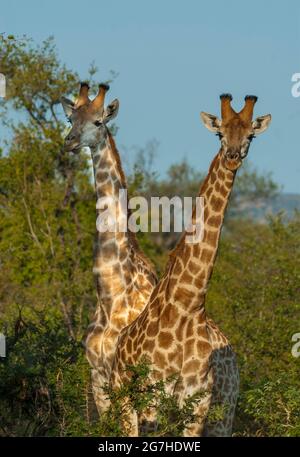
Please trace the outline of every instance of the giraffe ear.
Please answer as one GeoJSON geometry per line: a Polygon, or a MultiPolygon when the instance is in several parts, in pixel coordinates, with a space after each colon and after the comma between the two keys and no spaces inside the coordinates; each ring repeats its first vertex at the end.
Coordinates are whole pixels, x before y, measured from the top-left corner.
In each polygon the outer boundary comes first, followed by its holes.
{"type": "Polygon", "coordinates": [[[116,99],[115,99],[108,105],[104,111],[103,116],[103,123],[107,123],[109,122],[117,116],[119,108],[119,101],[116,99]]]}
{"type": "Polygon", "coordinates": [[[257,135],[264,132],[268,128],[271,121],[271,115],[269,114],[267,115],[261,116],[257,118],[252,122],[252,126],[254,131],[254,134],[257,135]]]}
{"type": "Polygon", "coordinates": [[[219,130],[221,126],[221,121],[217,116],[213,115],[203,112],[201,112],[200,115],[203,122],[206,128],[215,133],[219,132],[219,130]]]}
{"type": "Polygon", "coordinates": [[[71,116],[73,112],[74,108],[74,103],[70,100],[65,97],[61,97],[61,103],[66,116],[69,119],[71,116]]]}

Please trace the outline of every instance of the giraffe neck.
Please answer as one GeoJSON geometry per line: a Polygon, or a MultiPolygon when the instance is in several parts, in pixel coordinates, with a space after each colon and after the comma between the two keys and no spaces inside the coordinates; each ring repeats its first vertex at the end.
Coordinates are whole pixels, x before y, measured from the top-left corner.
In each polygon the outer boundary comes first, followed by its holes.
{"type": "MultiPolygon", "coordinates": [[[[211,164],[208,174],[200,189],[199,196],[203,198],[204,209],[203,232],[203,238],[193,243],[187,243],[186,240],[188,233],[184,232],[177,246],[171,255],[166,275],[167,294],[172,292],[174,298],[173,302],[186,311],[201,310],[206,319],[204,306],[208,283],[212,274],[213,268],[217,253],[220,235],[226,209],[233,185],[236,172],[226,169],[221,149],[211,164]]],[[[194,225],[197,222],[194,208],[192,219],[194,225]]]]}
{"type": "MultiPolygon", "coordinates": [[[[122,189],[127,190],[127,185],[125,176],[121,166],[120,156],[115,145],[114,139],[108,130],[106,130],[104,137],[94,148],[91,148],[91,152],[93,164],[95,186],[97,199],[105,197],[119,198],[119,190],[122,189]]],[[[104,239],[107,235],[105,232],[104,239]]],[[[104,234],[101,232],[100,236],[104,234]]],[[[97,211],[101,214],[101,212],[97,211]]]]}
{"type": "MultiPolygon", "coordinates": [[[[94,253],[94,266],[93,271],[95,276],[99,308],[99,315],[97,319],[103,325],[108,325],[111,319],[112,314],[120,297],[125,294],[126,284],[126,274],[130,275],[130,268],[127,269],[126,263],[130,255],[131,250],[136,242],[133,235],[126,231],[119,232],[119,224],[124,224],[124,217],[127,213],[127,199],[125,198],[125,207],[121,208],[119,200],[119,190],[127,190],[126,180],[121,165],[120,158],[113,139],[109,131],[107,129],[105,137],[95,148],[91,150],[93,163],[96,194],[97,200],[97,222],[101,219],[107,211],[107,207],[104,202],[99,208],[99,200],[105,202],[107,198],[116,203],[115,209],[116,221],[116,231],[101,231],[97,228],[95,240],[94,253]]],[[[124,298],[124,318],[126,321],[127,304],[125,295],[124,298]]],[[[119,316],[121,320],[123,316],[119,316]]]]}

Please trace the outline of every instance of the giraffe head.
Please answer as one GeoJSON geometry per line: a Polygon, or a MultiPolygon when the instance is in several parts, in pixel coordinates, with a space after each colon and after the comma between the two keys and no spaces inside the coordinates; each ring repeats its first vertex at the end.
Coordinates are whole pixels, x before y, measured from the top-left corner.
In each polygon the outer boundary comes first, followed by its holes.
{"type": "Polygon", "coordinates": [[[200,113],[205,126],[211,131],[220,137],[221,145],[221,152],[224,158],[225,166],[231,170],[235,170],[239,168],[242,163],[243,159],[247,156],[250,144],[253,138],[267,129],[271,120],[271,114],[258,117],[252,121],[254,106],[258,97],[249,94],[245,98],[245,104],[243,108],[239,113],[235,112],[231,105],[232,96],[229,94],[224,94],[220,96],[221,102],[221,120],[217,116],[202,112],[200,113]]]}
{"type": "Polygon", "coordinates": [[[70,131],[66,137],[64,145],[66,151],[79,152],[82,147],[93,147],[103,140],[106,136],[107,129],[106,124],[116,116],[118,112],[119,104],[117,98],[105,108],[104,103],[105,95],[109,88],[108,84],[100,84],[98,93],[92,102],[88,96],[89,87],[87,83],[81,83],[79,95],[75,103],[63,96],[61,102],[65,113],[72,126],[70,131]]]}

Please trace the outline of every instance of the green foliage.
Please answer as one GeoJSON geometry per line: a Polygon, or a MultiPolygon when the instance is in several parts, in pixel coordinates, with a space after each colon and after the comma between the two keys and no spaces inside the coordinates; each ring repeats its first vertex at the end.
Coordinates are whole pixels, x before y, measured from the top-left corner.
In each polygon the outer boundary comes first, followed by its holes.
{"type": "MultiPolygon", "coordinates": [[[[1,100],[2,122],[6,128],[10,128],[11,141],[5,143],[0,161],[0,324],[8,339],[8,357],[1,361],[1,398],[0,402],[2,433],[11,435],[64,434],[72,433],[72,427],[66,417],[74,417],[74,423],[81,422],[88,435],[89,429],[76,402],[84,398],[78,394],[77,386],[83,391],[87,386],[89,370],[85,361],[81,340],[96,302],[92,274],[92,247],[95,213],[94,190],[90,180],[90,172],[86,156],[74,156],[65,154],[62,149],[65,121],[60,119],[58,104],[61,94],[72,93],[78,85],[78,77],[58,61],[53,40],[47,40],[40,46],[36,46],[27,38],[19,39],[0,37],[1,71],[8,77],[8,99],[1,100]],[[19,115],[11,121],[7,107],[13,108],[19,115]],[[64,381],[59,383],[55,381],[57,376],[64,381]],[[64,429],[66,422],[69,426],[68,432],[64,429]]],[[[80,426],[75,429],[80,433],[80,426]]]]}
{"type": "MultiPolygon", "coordinates": [[[[130,412],[132,408],[136,411],[138,417],[142,418],[145,413],[150,414],[150,417],[154,417],[154,411],[157,424],[155,431],[147,436],[180,436],[188,425],[195,422],[199,419],[195,413],[195,408],[199,403],[205,394],[205,391],[201,391],[185,399],[182,405],[179,404],[178,397],[172,393],[174,384],[178,381],[178,376],[171,376],[165,381],[148,382],[151,375],[151,369],[146,359],[143,359],[137,366],[129,365],[126,370],[131,373],[130,380],[125,382],[119,389],[113,390],[107,385],[105,388],[105,392],[110,401],[111,406],[102,417],[100,421],[101,436],[124,436],[126,430],[130,430],[131,425],[130,420],[130,412]]],[[[211,421],[222,419],[224,412],[222,408],[214,407],[211,412],[209,419],[211,421]]]]}
{"type": "Polygon", "coordinates": [[[21,317],[16,325],[14,334],[12,329],[8,329],[7,349],[7,357],[0,362],[0,436],[46,436],[56,435],[61,436],[81,434],[90,435],[93,429],[89,424],[90,419],[89,404],[89,368],[84,358],[81,344],[75,342],[69,337],[65,328],[62,324],[62,316],[56,315],[50,312],[42,316],[39,324],[27,323],[21,317]]]}
{"type": "Polygon", "coordinates": [[[257,428],[256,435],[263,435],[267,433],[270,436],[300,436],[300,412],[299,408],[300,402],[299,379],[299,370],[286,372],[282,371],[272,380],[261,382],[250,390],[241,394],[241,402],[245,407],[245,413],[254,419],[257,428]]]}
{"type": "Polygon", "coordinates": [[[291,339],[293,334],[299,331],[300,314],[299,291],[300,267],[300,244],[299,215],[285,225],[279,217],[271,219],[268,225],[253,224],[248,221],[239,221],[231,224],[231,229],[223,239],[207,300],[208,311],[228,336],[238,354],[241,374],[241,392],[237,415],[236,429],[239,434],[288,435],[299,428],[299,417],[295,412],[300,410],[299,395],[294,395],[295,406],[288,407],[286,403],[287,397],[300,388],[299,369],[299,360],[292,357],[291,351],[292,347],[291,339]],[[287,415],[283,413],[283,405],[290,409],[290,421],[295,424],[290,427],[287,415]],[[255,402],[261,407],[255,411],[255,402]]]}

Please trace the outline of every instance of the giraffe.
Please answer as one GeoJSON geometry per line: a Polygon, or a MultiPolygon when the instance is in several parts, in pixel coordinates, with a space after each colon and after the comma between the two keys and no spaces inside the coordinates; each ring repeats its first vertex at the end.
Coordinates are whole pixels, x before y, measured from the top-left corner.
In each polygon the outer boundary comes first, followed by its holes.
{"type": "MultiPolygon", "coordinates": [[[[88,328],[85,340],[86,356],[92,368],[92,388],[95,401],[99,414],[107,408],[108,402],[103,393],[103,386],[109,379],[117,339],[121,330],[135,319],[140,313],[146,304],[157,281],[154,268],[149,260],[143,254],[139,247],[135,233],[128,231],[121,232],[111,231],[101,232],[97,230],[94,245],[94,264],[93,269],[97,294],[97,308],[93,319],[88,328]]],[[[106,125],[118,114],[119,103],[117,99],[104,108],[105,93],[110,89],[107,84],[100,84],[97,96],[91,101],[88,95],[89,87],[87,83],[81,83],[79,94],[76,103],[62,96],[61,100],[64,111],[72,127],[65,139],[64,146],[66,151],[77,153],[84,147],[89,147],[91,152],[97,201],[108,197],[118,203],[116,213],[116,223],[123,224],[126,208],[122,208],[119,201],[119,189],[127,190],[127,186],[119,155],[113,137],[106,125]]],[[[97,208],[96,214],[97,218],[104,217],[106,209],[97,208]]]]}
{"type": "MultiPolygon", "coordinates": [[[[202,389],[206,393],[195,410],[198,420],[185,429],[184,436],[227,436],[231,434],[233,421],[239,386],[239,374],[235,355],[227,339],[212,320],[207,317],[205,306],[206,294],[216,257],[223,220],[237,170],[248,153],[250,143],[255,136],[266,130],[271,120],[271,116],[267,115],[252,119],[257,96],[246,96],[243,109],[236,113],[231,106],[232,95],[228,94],[221,95],[221,118],[202,112],[201,116],[205,126],[220,137],[221,143],[220,150],[212,162],[207,176],[200,189],[199,195],[204,197],[203,236],[201,240],[193,243],[187,243],[187,231],[183,233],[176,247],[171,253],[163,276],[153,291],[148,304],[138,318],[121,332],[112,371],[111,384],[115,389],[132,376],[126,365],[136,365],[144,356],[150,362],[152,369],[151,381],[164,380],[174,374],[179,374],[179,379],[172,387],[172,392],[178,396],[179,404],[186,398],[202,389]],[[223,420],[211,425],[205,420],[211,404],[220,404],[225,406],[223,420]]],[[[142,431],[147,432],[151,426],[155,428],[155,413],[146,414],[139,419],[132,409],[127,412],[131,422],[126,432],[133,436],[138,434],[140,424],[142,431]]],[[[194,208],[192,217],[193,225],[197,222],[194,208]]]]}

